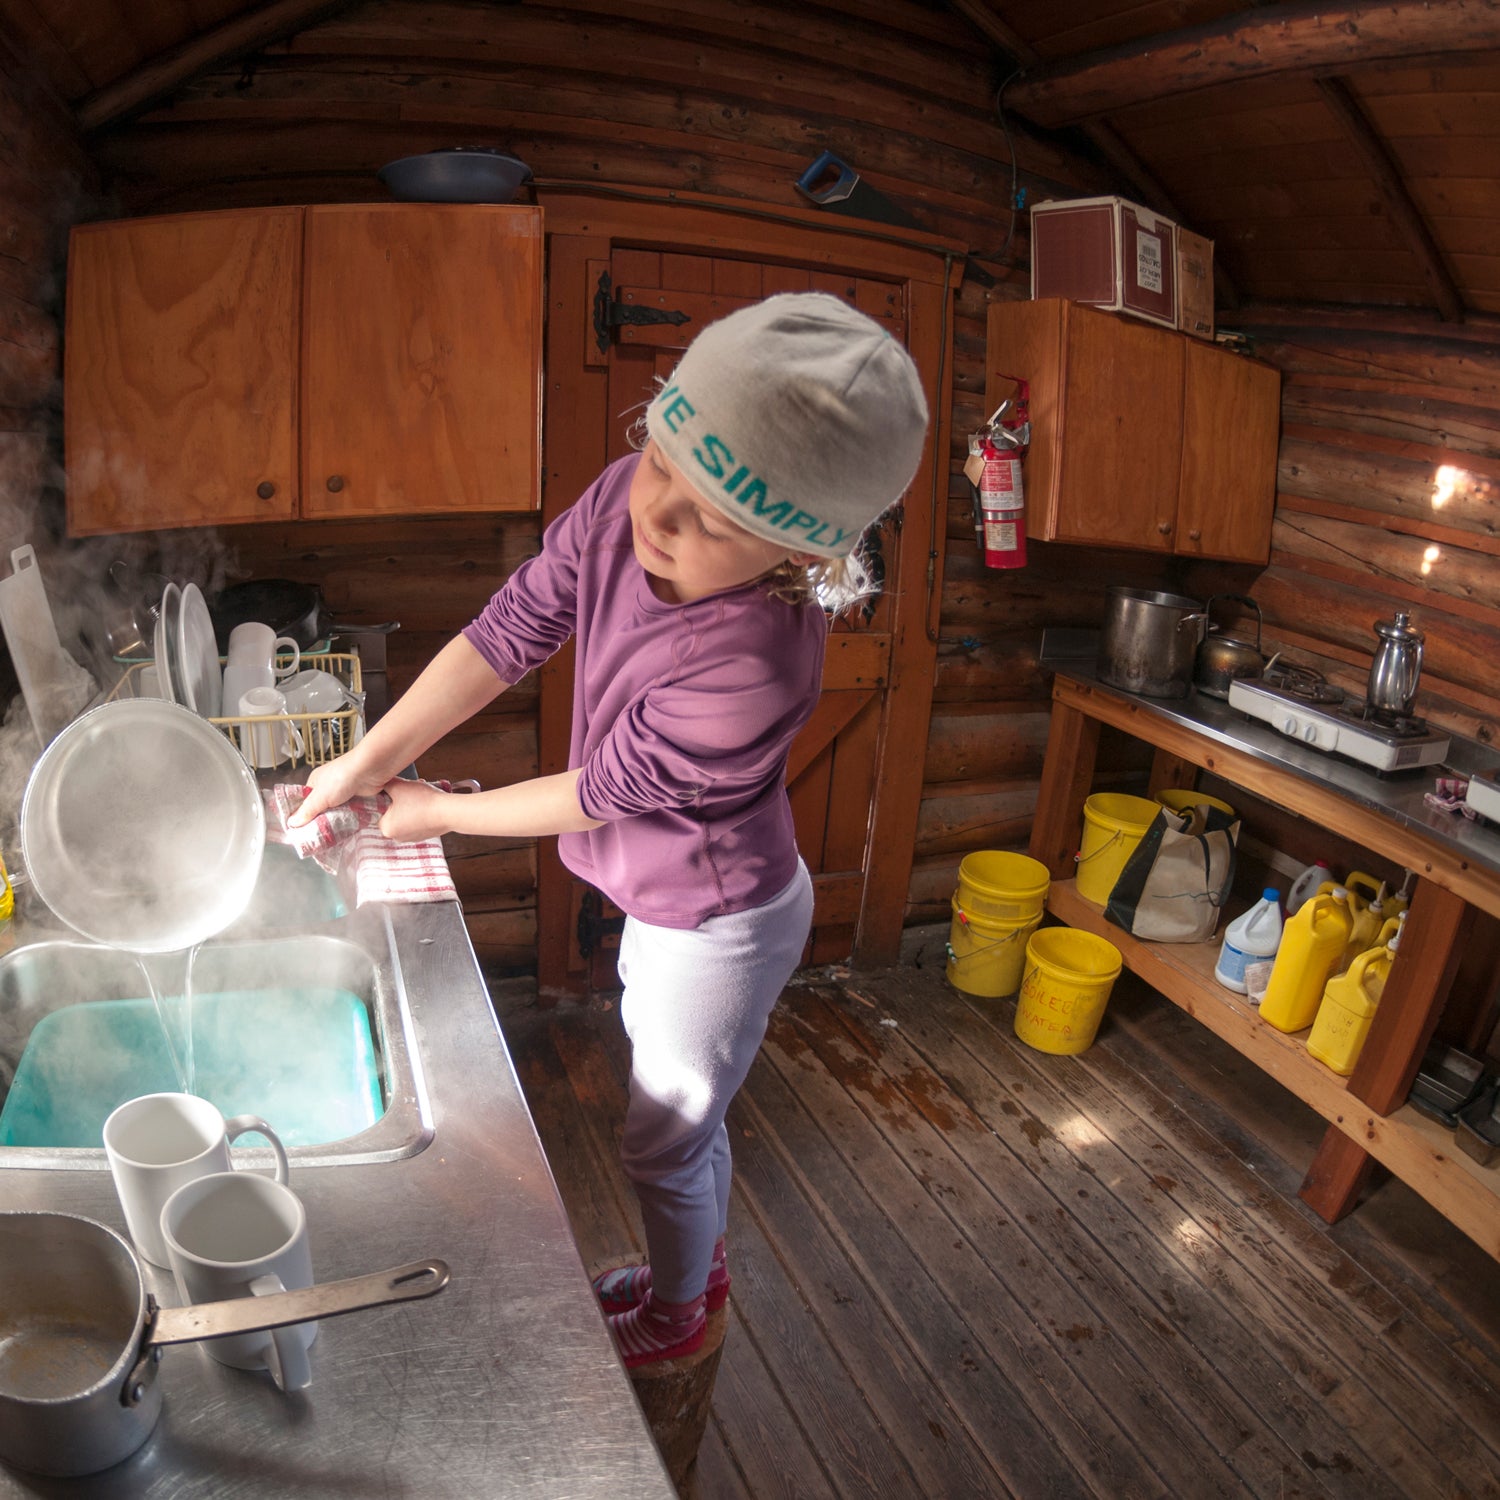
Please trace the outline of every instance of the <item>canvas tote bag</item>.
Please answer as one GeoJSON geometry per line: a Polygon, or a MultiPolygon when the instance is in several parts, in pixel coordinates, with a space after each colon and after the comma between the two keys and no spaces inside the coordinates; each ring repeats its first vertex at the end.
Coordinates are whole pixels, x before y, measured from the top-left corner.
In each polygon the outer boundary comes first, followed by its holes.
{"type": "Polygon", "coordinates": [[[1155,941],[1189,943],[1207,941],[1213,934],[1232,881],[1239,820],[1216,808],[1200,803],[1179,814],[1163,806],[1124,866],[1106,905],[1106,918],[1138,938],[1155,941]]]}

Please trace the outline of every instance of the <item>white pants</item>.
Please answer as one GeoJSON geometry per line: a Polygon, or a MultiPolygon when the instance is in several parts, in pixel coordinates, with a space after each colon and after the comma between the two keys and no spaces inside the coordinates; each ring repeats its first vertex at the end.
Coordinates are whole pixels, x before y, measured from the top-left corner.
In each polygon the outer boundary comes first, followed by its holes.
{"type": "Polygon", "coordinates": [[[664,1302],[687,1302],[705,1291],[715,1242],[726,1229],[731,1167],[725,1115],[761,1044],[771,1010],[798,963],[811,927],[813,900],[811,877],[799,858],[797,874],[779,895],[756,909],[708,919],[692,931],[654,926],[626,917],[617,968],[624,987],[620,1015],[632,1045],[630,1091],[621,1157],[641,1203],[654,1291],[664,1302]]]}

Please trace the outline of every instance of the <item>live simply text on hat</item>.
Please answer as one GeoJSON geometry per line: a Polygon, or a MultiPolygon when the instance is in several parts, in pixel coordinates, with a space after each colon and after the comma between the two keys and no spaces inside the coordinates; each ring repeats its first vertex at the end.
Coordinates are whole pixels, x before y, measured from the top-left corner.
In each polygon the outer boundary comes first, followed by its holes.
{"type": "Polygon", "coordinates": [[[646,412],[648,433],[702,496],[750,532],[791,549],[833,559],[850,553],[864,528],[908,489],[919,466],[929,415],[917,367],[905,348],[875,320],[825,293],[787,293],[747,306],[702,329],[646,412]]]}

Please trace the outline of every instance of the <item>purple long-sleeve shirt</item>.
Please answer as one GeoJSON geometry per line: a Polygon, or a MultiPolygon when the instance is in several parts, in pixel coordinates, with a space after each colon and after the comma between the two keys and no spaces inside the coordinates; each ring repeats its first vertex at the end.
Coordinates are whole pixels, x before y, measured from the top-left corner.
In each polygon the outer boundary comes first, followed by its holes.
{"type": "Polygon", "coordinates": [[[639,455],[616,461],[545,533],[542,553],[521,565],[463,634],[504,681],[512,682],[547,659],[573,634],[577,638],[570,768],[582,768],[578,797],[585,812],[604,826],[558,838],[563,863],[638,920],[673,928],[695,928],[706,918],[759,906],[783,890],[795,874],[797,851],[784,778],[789,743],[812,713],[820,691],[827,621],[817,604],[787,605],[752,583],[688,604],[665,603],[654,595],[633,550],[627,495],[639,455]]]}

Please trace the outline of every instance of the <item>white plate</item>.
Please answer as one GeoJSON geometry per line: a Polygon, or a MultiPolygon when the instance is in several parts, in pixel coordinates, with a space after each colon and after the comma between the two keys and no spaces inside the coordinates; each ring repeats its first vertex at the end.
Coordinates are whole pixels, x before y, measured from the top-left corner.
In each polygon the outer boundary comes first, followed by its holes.
{"type": "Polygon", "coordinates": [[[37,895],[59,919],[94,941],[146,954],[181,951],[218,934],[242,914],[255,887],[264,843],[265,812],[253,773],[222,732],[185,708],[156,699],[118,699],[91,709],[66,727],[36,762],[23,797],[19,829],[25,865],[37,895]]]}
{"type": "Polygon", "coordinates": [[[158,685],[161,697],[172,703],[181,701],[177,686],[178,673],[173,660],[175,634],[173,624],[180,602],[180,590],[176,583],[168,583],[164,589],[155,627],[153,649],[158,669],[158,685]]]}
{"type": "Polygon", "coordinates": [[[219,659],[214,627],[205,601],[196,584],[189,583],[181,591],[177,660],[180,668],[184,704],[204,717],[212,718],[221,716],[223,669],[219,659]]]}

